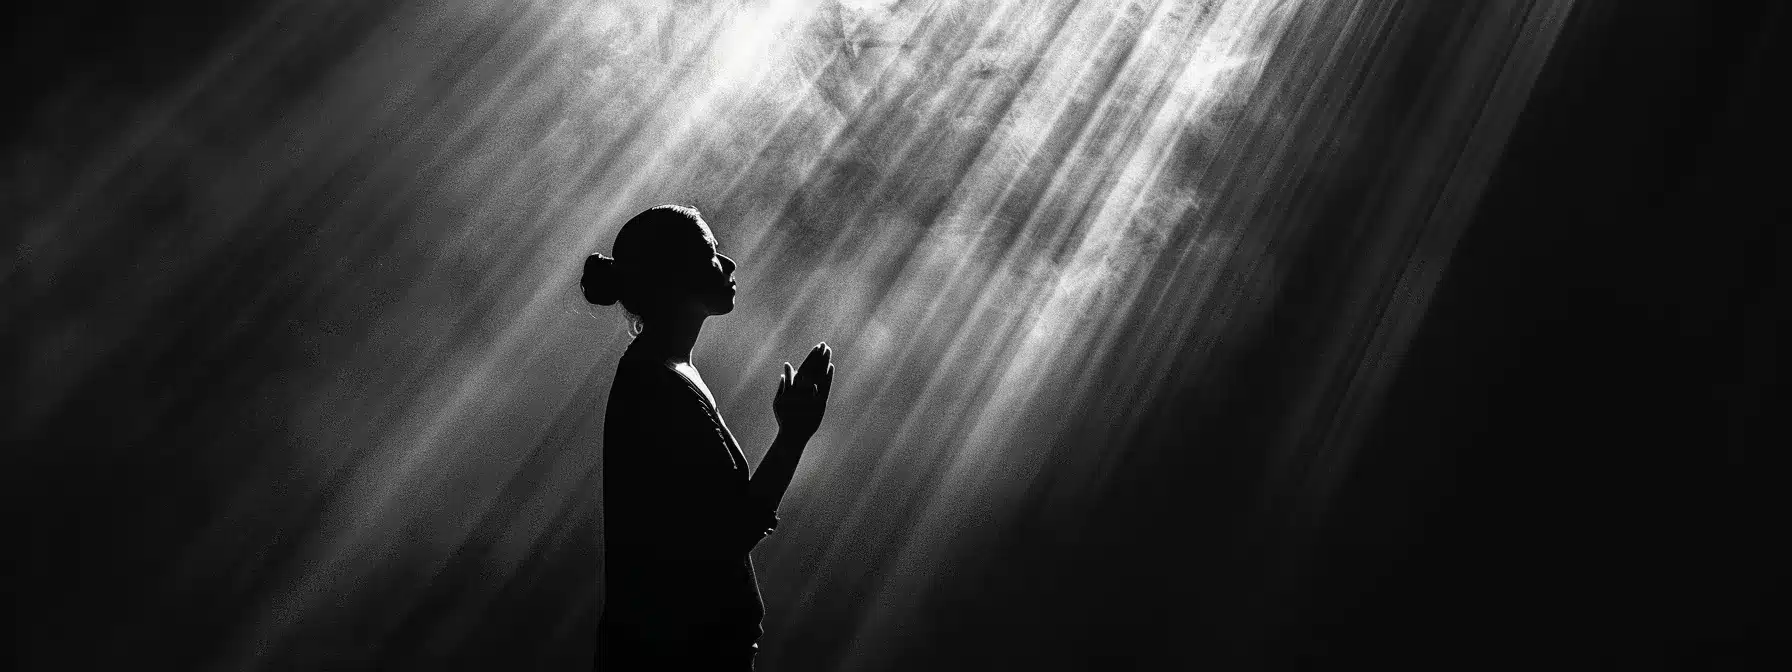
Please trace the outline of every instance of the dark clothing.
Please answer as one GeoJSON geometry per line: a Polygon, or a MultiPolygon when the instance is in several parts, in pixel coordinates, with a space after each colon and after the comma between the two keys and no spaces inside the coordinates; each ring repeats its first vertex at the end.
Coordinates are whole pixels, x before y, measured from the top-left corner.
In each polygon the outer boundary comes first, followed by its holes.
{"type": "Polygon", "coordinates": [[[679,648],[662,641],[649,641],[629,638],[610,631],[600,630],[595,671],[601,672],[623,672],[639,670],[669,670],[701,672],[752,672],[758,644],[749,644],[744,647],[679,648]]]}
{"type": "Polygon", "coordinates": [[[605,604],[599,628],[598,657],[603,669],[628,669],[631,660],[656,668],[702,655],[708,660],[740,660],[750,670],[752,651],[761,633],[763,607],[748,551],[776,525],[774,511],[755,510],[748,498],[749,464],[718,413],[692,381],[631,345],[619,363],[607,407],[603,449],[605,564],[604,574],[605,604]]]}

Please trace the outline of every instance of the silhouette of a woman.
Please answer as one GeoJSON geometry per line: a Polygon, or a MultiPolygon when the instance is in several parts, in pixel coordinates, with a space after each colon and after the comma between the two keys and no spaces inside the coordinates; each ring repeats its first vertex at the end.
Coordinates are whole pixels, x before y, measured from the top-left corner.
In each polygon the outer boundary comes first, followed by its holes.
{"type": "Polygon", "coordinates": [[[582,284],[586,300],[603,306],[620,302],[630,314],[637,334],[618,364],[606,411],[603,451],[603,498],[605,542],[605,604],[598,632],[597,662],[599,669],[751,670],[764,610],[749,552],[777,523],[775,512],[804,449],[822,419],[832,379],[831,348],[817,343],[798,369],[784,362],[773,403],[779,433],[750,477],[746,458],[727,428],[690,356],[705,319],[733,310],[735,261],[719,253],[710,229],[695,208],[659,205],[635,216],[620,229],[610,257],[595,253],[586,259],[582,284]]]}

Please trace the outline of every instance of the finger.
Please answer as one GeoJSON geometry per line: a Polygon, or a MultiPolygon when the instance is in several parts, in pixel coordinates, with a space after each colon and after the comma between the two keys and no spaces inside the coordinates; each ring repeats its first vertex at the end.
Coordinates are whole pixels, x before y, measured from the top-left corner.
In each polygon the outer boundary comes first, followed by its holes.
{"type": "Polygon", "coordinates": [[[810,350],[802,364],[800,371],[806,376],[813,376],[818,371],[821,360],[823,345],[819,344],[810,350]]]}
{"type": "Polygon", "coordinates": [[[831,389],[831,385],[834,369],[833,364],[828,364],[824,374],[819,384],[819,392],[821,396],[826,397],[829,393],[831,389]]]}

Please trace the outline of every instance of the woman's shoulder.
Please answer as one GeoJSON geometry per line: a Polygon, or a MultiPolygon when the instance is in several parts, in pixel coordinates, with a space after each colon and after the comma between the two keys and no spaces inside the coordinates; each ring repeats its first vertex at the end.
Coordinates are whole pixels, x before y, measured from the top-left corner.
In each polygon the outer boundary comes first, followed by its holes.
{"type": "Polygon", "coordinates": [[[618,363],[611,390],[611,400],[612,408],[619,404],[651,407],[658,412],[672,406],[681,407],[694,403],[699,410],[703,408],[701,398],[684,377],[663,363],[650,358],[625,356],[618,363]]]}
{"type": "Polygon", "coordinates": [[[670,389],[669,382],[669,375],[676,375],[664,366],[647,358],[624,355],[617,363],[613,385],[613,389],[626,389],[638,394],[653,392],[662,392],[670,389]]]}
{"type": "Polygon", "coordinates": [[[694,440],[711,437],[713,430],[713,422],[701,397],[685,383],[680,375],[668,368],[650,360],[625,360],[619,363],[608,401],[605,417],[606,434],[613,437],[654,435],[657,441],[667,441],[679,436],[694,440]]]}

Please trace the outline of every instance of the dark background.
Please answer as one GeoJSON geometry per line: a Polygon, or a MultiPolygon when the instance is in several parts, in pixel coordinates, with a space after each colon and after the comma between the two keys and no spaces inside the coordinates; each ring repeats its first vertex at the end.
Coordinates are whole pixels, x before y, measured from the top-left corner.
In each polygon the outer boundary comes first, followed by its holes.
{"type": "Polygon", "coordinates": [[[1151,442],[1074,542],[1055,540],[1042,513],[1035,529],[988,542],[990,561],[1024,576],[964,587],[933,612],[947,651],[975,649],[993,610],[1017,612],[1016,629],[1049,632],[1069,613],[1095,644],[1041,652],[1071,659],[1065,669],[1116,667],[1142,658],[1172,669],[1329,669],[1394,663],[1439,669],[1485,666],[1560,669],[1773,669],[1786,660],[1784,516],[1788,504],[1776,446],[1784,442],[1776,404],[1781,255],[1786,107],[1780,96],[1787,8],[1775,3],[1594,2],[1577,3],[1382,408],[1332,509],[1290,581],[1269,567],[1286,551],[1249,530],[1252,512],[1236,507],[1260,481],[1251,451],[1281,402],[1275,371],[1299,360],[1323,307],[1329,268],[1345,260],[1308,256],[1282,289],[1274,325],[1235,358],[1221,384],[1154,403],[1151,442]],[[1191,522],[1177,529],[1162,524],[1167,510],[1191,522]],[[1289,584],[1265,597],[1264,582],[1289,584]]]}
{"type": "Polygon", "coordinates": [[[1786,497],[1777,468],[1783,432],[1777,405],[1777,331],[1785,298],[1776,266],[1781,252],[1786,108],[1783,101],[1786,7],[1779,3],[1662,3],[1581,2],[1549,62],[1474,222],[1459,247],[1334,520],[1307,622],[1296,626],[1306,657],[1372,660],[1391,651],[1472,659],[1495,652],[1538,664],[1600,660],[1616,669],[1767,669],[1766,655],[1782,661],[1785,551],[1775,551],[1786,497]]]}
{"type": "MultiPolygon", "coordinates": [[[[1115,650],[1119,658],[1227,660],[1239,667],[1302,668],[1401,660],[1443,668],[1498,661],[1545,667],[1636,669],[1767,669],[1785,663],[1785,528],[1777,370],[1785,143],[1786,6],[1779,2],[1687,3],[1581,0],[1549,60],[1481,206],[1455,256],[1299,584],[1269,630],[1232,638],[1220,606],[1173,614],[1128,607],[1131,591],[1175,590],[1180,571],[1236,572],[1253,561],[1249,552],[1184,566],[1204,539],[1178,540],[1150,522],[1152,511],[1201,505],[1170,467],[1142,470],[1099,505],[1101,525],[1032,575],[958,594],[964,603],[937,605],[941,622],[1007,610],[1016,629],[1030,627],[1021,613],[1084,613],[1093,648],[1130,649],[1149,630],[1162,651],[1115,650]]],[[[71,87],[103,91],[123,103],[155,95],[196,65],[259,7],[249,2],[180,2],[94,7],[38,2],[16,13],[11,35],[5,147],[63,147],[71,162],[112,133],[106,110],[39,105],[71,87]]],[[[64,569],[67,591],[14,581],[16,635],[47,662],[58,646],[77,646],[137,562],[156,558],[155,533],[106,529],[104,488],[49,508],[47,486],[25,468],[9,477],[30,558],[64,569]],[[110,540],[129,537],[132,547],[109,554],[110,540]]],[[[7,206],[59,188],[33,164],[7,161],[7,206]]],[[[74,451],[95,436],[69,429],[13,450],[74,451]]],[[[991,563],[1024,548],[1047,548],[1038,541],[989,539],[991,563]]],[[[1173,436],[1177,399],[1166,399],[1155,422],[1173,436]]],[[[1247,599],[1240,592],[1190,598],[1235,607],[1247,599]]],[[[1253,361],[1269,361],[1294,344],[1269,342],[1253,361]]],[[[952,636],[941,636],[939,650],[917,658],[950,655],[952,636]]],[[[294,87],[302,87],[307,63],[293,64],[294,87]]]]}

